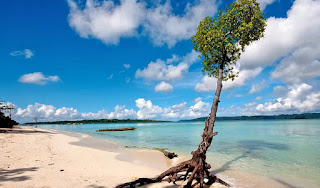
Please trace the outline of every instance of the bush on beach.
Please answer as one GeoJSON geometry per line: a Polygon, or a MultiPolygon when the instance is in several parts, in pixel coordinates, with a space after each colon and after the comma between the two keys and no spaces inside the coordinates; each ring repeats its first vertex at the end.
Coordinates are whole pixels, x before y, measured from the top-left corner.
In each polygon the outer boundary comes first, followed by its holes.
{"type": "Polygon", "coordinates": [[[10,118],[10,117],[5,116],[5,114],[4,113],[0,111],[0,128],[11,128],[14,126],[12,125],[17,125],[18,123],[10,118]]]}

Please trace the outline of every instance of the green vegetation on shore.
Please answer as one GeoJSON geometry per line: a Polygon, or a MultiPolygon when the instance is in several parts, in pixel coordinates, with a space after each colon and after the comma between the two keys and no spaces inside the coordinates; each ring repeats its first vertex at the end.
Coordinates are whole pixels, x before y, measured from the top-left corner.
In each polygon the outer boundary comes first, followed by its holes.
{"type": "MultiPolygon", "coordinates": [[[[218,121],[222,121],[239,120],[273,120],[292,119],[320,119],[320,113],[304,113],[302,114],[285,114],[279,115],[261,116],[243,116],[225,117],[216,117],[217,122],[218,121]]],[[[179,122],[198,121],[204,121],[209,117],[200,117],[202,118],[198,118],[189,120],[180,120],[179,122]]]]}
{"type": "Polygon", "coordinates": [[[19,123],[11,119],[11,112],[14,108],[13,109],[12,105],[8,105],[3,102],[5,101],[0,100],[0,128],[12,128],[14,124],[15,125],[19,125],[17,124],[19,123]],[[9,112],[9,116],[7,116],[2,112],[5,111],[9,112]]]}
{"type": "Polygon", "coordinates": [[[87,124],[104,123],[142,123],[159,122],[165,122],[167,121],[150,120],[146,119],[142,120],[132,119],[94,119],[90,120],[85,120],[67,121],[59,121],[41,122],[31,122],[25,123],[26,125],[31,124],[82,124],[87,124]]]}
{"type": "MultiPolygon", "coordinates": [[[[260,116],[240,116],[220,117],[216,117],[217,122],[218,121],[222,121],[243,120],[271,120],[292,119],[320,119],[320,113],[305,113],[301,114],[284,114],[280,115],[260,116]]],[[[150,120],[148,119],[141,120],[133,119],[93,119],[91,120],[87,120],[67,121],[63,121],[41,122],[31,122],[25,123],[26,125],[35,124],[85,124],[106,123],[143,123],[164,122],[171,122],[169,121],[150,120]]],[[[204,121],[209,117],[203,117],[194,119],[186,120],[180,120],[179,122],[200,121],[204,121]]]]}
{"type": "Polygon", "coordinates": [[[4,115],[4,113],[0,111],[0,128],[12,128],[14,124],[15,125],[18,125],[18,123],[10,118],[10,117],[4,115]]]}

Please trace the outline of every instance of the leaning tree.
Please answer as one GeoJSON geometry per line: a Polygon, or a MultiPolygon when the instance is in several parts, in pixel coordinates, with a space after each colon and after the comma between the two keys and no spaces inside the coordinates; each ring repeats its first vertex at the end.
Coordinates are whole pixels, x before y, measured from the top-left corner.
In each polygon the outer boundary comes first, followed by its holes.
{"type": "Polygon", "coordinates": [[[213,174],[208,170],[212,167],[206,161],[206,153],[212,141],[213,136],[217,135],[217,132],[213,132],[216,115],[220,96],[223,84],[221,83],[230,79],[233,81],[238,74],[234,69],[235,65],[241,54],[245,50],[245,46],[249,45],[252,42],[260,39],[263,35],[266,24],[264,16],[260,9],[259,4],[254,0],[237,0],[231,4],[223,11],[219,11],[217,18],[213,18],[207,17],[202,20],[199,25],[196,34],[191,38],[194,45],[193,49],[201,53],[200,58],[203,58],[203,73],[211,77],[217,77],[217,87],[209,118],[205,122],[205,126],[202,135],[202,140],[196,151],[191,152],[192,156],[190,160],[181,163],[167,170],[154,179],[146,178],[140,178],[134,181],[122,184],[117,186],[118,188],[128,186],[133,187],[137,184],[141,185],[163,181],[173,182],[174,183],[178,180],[187,180],[185,187],[191,187],[193,180],[197,181],[202,188],[204,184],[211,184],[217,181],[227,186],[228,184],[213,174]],[[183,171],[183,174],[178,174],[183,171]]]}

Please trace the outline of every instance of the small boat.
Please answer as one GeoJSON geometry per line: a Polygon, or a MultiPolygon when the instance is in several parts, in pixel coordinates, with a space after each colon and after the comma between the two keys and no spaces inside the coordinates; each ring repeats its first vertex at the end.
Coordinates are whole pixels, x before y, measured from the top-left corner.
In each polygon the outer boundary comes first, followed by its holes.
{"type": "Polygon", "coordinates": [[[135,127],[130,127],[128,128],[123,128],[109,129],[101,129],[97,130],[97,132],[108,131],[125,131],[134,130],[137,128],[135,127]]]}

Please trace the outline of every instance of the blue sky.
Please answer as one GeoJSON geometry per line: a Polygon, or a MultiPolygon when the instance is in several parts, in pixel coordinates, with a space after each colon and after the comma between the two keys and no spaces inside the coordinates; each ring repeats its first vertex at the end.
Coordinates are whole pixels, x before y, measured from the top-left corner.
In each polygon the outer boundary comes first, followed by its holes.
{"type": "MultiPolygon", "coordinates": [[[[133,0],[111,1],[95,1],[91,0],[75,1],[39,1],[5,0],[0,2],[0,17],[3,29],[0,30],[0,62],[2,70],[0,76],[0,98],[16,107],[13,117],[20,122],[31,121],[33,116],[45,121],[71,119],[104,118],[113,118],[166,119],[170,120],[187,119],[206,116],[209,112],[215,89],[215,79],[204,76],[201,72],[201,61],[192,49],[193,44],[190,40],[200,20],[207,16],[216,16],[217,11],[233,1],[192,0],[174,1],[137,1],[133,0]]],[[[241,73],[237,81],[225,83],[218,115],[223,116],[316,112],[320,110],[320,92],[319,88],[320,64],[320,34],[320,0],[260,0],[261,6],[268,19],[265,38],[247,47],[236,68],[241,73]]]]}

